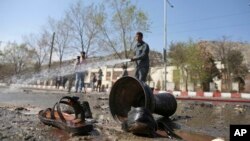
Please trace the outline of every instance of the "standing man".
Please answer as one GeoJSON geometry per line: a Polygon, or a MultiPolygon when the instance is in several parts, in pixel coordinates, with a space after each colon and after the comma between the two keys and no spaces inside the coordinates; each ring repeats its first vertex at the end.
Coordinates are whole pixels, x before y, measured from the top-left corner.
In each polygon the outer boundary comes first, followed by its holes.
{"type": "Polygon", "coordinates": [[[77,56],[77,59],[75,65],[76,76],[75,85],[75,93],[80,92],[81,94],[83,86],[84,88],[84,93],[86,93],[86,91],[84,83],[85,76],[85,72],[84,67],[83,69],[86,60],[84,59],[86,59],[85,56],[85,52],[81,52],[81,56],[77,56]]]}
{"type": "Polygon", "coordinates": [[[132,59],[131,57],[131,61],[135,61],[136,65],[136,68],[135,77],[140,80],[144,82],[146,81],[147,76],[149,69],[149,45],[145,42],[143,40],[143,33],[141,32],[137,32],[136,35],[136,41],[137,41],[136,45],[134,49],[135,56],[132,59]]]}
{"type": "MultiPolygon", "coordinates": [[[[83,51],[80,53],[81,55],[80,61],[83,68],[83,64],[84,66],[86,63],[86,53],[83,51]]],[[[83,69],[82,74],[82,86],[84,89],[84,93],[86,93],[86,89],[84,79],[85,81],[86,70],[83,69]]]]}
{"type": "Polygon", "coordinates": [[[96,90],[95,89],[95,84],[97,80],[96,75],[97,74],[93,73],[91,81],[92,81],[92,91],[96,90]]]}
{"type": "Polygon", "coordinates": [[[97,91],[100,92],[101,92],[102,83],[102,79],[103,73],[101,68],[99,67],[98,75],[97,80],[97,91]]]}
{"type": "Polygon", "coordinates": [[[82,86],[83,80],[82,77],[83,79],[83,74],[81,70],[81,65],[80,56],[77,56],[77,58],[75,64],[75,93],[83,91],[82,90],[82,86]]]}
{"type": "Polygon", "coordinates": [[[59,74],[56,78],[56,88],[59,89],[61,84],[61,76],[59,74]]]}

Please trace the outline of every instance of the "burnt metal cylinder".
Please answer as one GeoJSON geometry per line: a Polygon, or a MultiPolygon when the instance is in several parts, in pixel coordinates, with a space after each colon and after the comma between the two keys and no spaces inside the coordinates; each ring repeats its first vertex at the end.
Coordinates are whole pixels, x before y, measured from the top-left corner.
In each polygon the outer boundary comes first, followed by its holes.
{"type": "Polygon", "coordinates": [[[168,93],[162,93],[154,95],[155,103],[155,108],[154,113],[167,117],[168,117],[174,114],[176,110],[177,107],[177,103],[175,98],[172,94],[168,93]]]}
{"type": "Polygon", "coordinates": [[[118,121],[122,122],[127,119],[128,112],[130,111],[131,107],[143,107],[147,108],[150,112],[158,114],[164,116],[170,116],[174,114],[177,108],[177,103],[175,98],[172,94],[168,93],[163,93],[154,95],[150,87],[145,83],[133,77],[129,76],[125,76],[117,80],[112,87],[110,92],[109,99],[109,105],[111,113],[114,119],[118,121]]]}

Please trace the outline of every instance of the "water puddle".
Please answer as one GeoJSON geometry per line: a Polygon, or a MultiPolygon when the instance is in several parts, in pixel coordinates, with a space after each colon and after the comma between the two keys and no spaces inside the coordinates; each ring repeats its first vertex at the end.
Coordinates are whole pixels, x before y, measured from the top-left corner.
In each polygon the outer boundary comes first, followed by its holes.
{"type": "MultiPolygon", "coordinates": [[[[175,130],[175,134],[179,137],[172,137],[170,138],[177,139],[185,141],[212,141],[216,139],[220,141],[225,141],[224,139],[216,137],[203,134],[199,133],[197,133],[189,131],[179,130],[175,130]]],[[[167,137],[166,132],[164,131],[157,131],[158,134],[163,137],[167,137]]]]}
{"type": "Polygon", "coordinates": [[[187,141],[210,141],[216,138],[216,137],[211,136],[197,133],[192,132],[184,131],[179,130],[178,132],[178,130],[174,132],[176,133],[176,134],[182,138],[182,140],[187,141]]]}

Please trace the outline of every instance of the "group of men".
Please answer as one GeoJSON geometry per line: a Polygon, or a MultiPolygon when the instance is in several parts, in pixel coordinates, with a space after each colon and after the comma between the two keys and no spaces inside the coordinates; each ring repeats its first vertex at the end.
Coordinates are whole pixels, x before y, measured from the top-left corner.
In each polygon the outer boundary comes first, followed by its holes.
{"type": "MultiPolygon", "coordinates": [[[[131,59],[132,62],[135,62],[136,65],[135,76],[137,79],[145,83],[149,69],[149,45],[145,42],[143,40],[143,33],[141,32],[137,32],[135,37],[137,42],[134,48],[134,51],[135,55],[131,59]]],[[[84,51],[82,52],[81,53],[79,57],[78,55],[75,64],[75,92],[82,92],[83,87],[86,94],[86,90],[84,86],[84,82],[85,74],[86,70],[84,68],[84,64],[86,64],[86,55],[84,51]]],[[[95,74],[93,74],[91,82],[92,87],[95,91],[95,88],[100,91],[102,83],[102,76],[103,76],[101,68],[99,68],[98,74],[97,78],[95,74]],[[95,84],[97,81],[97,86],[95,86],[95,84]]],[[[126,75],[128,74],[126,71],[126,75]]]]}

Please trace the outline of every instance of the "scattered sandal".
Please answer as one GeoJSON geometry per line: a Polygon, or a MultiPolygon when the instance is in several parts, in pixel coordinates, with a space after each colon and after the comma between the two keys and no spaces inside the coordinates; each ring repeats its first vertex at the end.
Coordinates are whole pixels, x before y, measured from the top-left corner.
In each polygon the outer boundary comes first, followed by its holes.
{"type": "Polygon", "coordinates": [[[44,124],[53,126],[71,133],[76,134],[87,134],[91,131],[93,130],[93,125],[85,120],[85,113],[84,109],[81,105],[78,100],[78,98],[74,97],[65,96],[60,99],[60,101],[55,104],[52,109],[50,108],[48,108],[44,110],[39,111],[38,115],[41,122],[45,123],[44,124]],[[61,110],[62,106],[63,105],[67,105],[73,108],[74,112],[73,111],[74,114],[69,113],[69,112],[61,110]]]}

